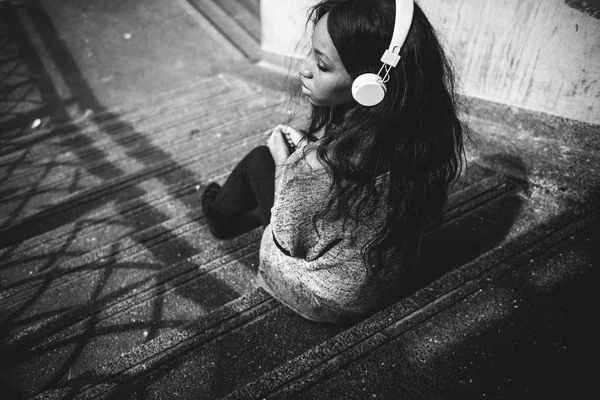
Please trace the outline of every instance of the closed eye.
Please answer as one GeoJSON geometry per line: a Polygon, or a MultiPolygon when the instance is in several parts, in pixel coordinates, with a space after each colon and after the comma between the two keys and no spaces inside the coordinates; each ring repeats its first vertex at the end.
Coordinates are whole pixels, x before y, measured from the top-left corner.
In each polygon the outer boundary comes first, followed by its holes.
{"type": "Polygon", "coordinates": [[[319,55],[322,54],[322,53],[317,50],[313,48],[311,51],[312,56],[314,59],[318,69],[323,72],[327,72],[331,70],[330,69],[324,65],[323,65],[321,59],[320,61],[319,55]]]}

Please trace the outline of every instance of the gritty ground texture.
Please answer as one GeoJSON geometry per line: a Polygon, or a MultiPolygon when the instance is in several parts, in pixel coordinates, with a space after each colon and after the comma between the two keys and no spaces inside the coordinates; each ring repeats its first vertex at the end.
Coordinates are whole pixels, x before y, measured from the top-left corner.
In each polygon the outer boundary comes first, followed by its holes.
{"type": "Polygon", "coordinates": [[[291,111],[283,87],[284,75],[255,61],[259,24],[258,1],[78,1],[0,2],[0,388],[13,398],[118,398],[161,399],[184,398],[415,398],[548,398],[550,394],[578,398],[592,388],[587,366],[591,361],[592,274],[599,263],[599,127],[475,99],[466,99],[471,137],[467,150],[468,168],[454,187],[441,226],[426,228],[419,268],[410,291],[389,307],[353,326],[331,326],[304,321],[256,287],[252,275],[257,265],[260,228],[228,241],[216,241],[210,234],[198,198],[206,183],[223,180],[248,150],[264,143],[263,131],[290,118],[299,125],[306,113],[291,111]],[[240,32],[248,32],[249,40],[239,40],[240,32]]]}

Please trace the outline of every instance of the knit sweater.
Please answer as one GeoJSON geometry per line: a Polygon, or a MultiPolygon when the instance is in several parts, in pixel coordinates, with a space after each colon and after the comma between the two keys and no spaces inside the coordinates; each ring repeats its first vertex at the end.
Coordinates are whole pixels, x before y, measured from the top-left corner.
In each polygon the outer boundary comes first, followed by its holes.
{"type": "MultiPolygon", "coordinates": [[[[264,289],[282,303],[306,318],[315,321],[340,323],[354,321],[379,309],[397,298],[403,286],[403,270],[416,262],[420,238],[420,231],[405,236],[410,239],[397,250],[387,253],[384,264],[375,269],[364,262],[361,251],[383,224],[384,210],[382,204],[369,221],[356,224],[318,219],[315,229],[312,216],[326,204],[332,179],[317,160],[314,152],[295,151],[288,159],[282,170],[281,184],[276,194],[270,223],[265,229],[261,240],[260,259],[257,280],[264,289]]],[[[386,185],[389,176],[378,177],[378,185],[386,185]]]]}

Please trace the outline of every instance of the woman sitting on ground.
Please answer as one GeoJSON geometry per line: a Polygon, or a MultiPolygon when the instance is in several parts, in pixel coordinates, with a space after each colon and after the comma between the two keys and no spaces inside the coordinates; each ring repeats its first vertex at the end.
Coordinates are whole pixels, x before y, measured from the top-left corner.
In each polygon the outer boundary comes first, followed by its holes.
{"type": "Polygon", "coordinates": [[[409,32],[400,52],[401,59],[396,67],[390,69],[384,99],[375,106],[362,106],[352,96],[352,81],[361,74],[381,70],[381,56],[390,44],[395,21],[395,0],[326,0],[311,8],[309,20],[313,25],[312,49],[299,70],[302,93],[311,104],[310,119],[302,131],[281,124],[269,132],[267,144],[251,151],[234,170],[222,188],[212,182],[203,193],[203,209],[212,233],[223,240],[240,233],[235,224],[240,215],[258,207],[263,229],[257,280],[264,289],[288,307],[310,320],[340,323],[360,319],[398,300],[411,283],[411,273],[417,262],[422,229],[425,223],[440,218],[450,185],[461,172],[464,128],[458,116],[452,70],[432,27],[416,3],[409,32]],[[296,147],[291,154],[286,140],[296,147]]]}

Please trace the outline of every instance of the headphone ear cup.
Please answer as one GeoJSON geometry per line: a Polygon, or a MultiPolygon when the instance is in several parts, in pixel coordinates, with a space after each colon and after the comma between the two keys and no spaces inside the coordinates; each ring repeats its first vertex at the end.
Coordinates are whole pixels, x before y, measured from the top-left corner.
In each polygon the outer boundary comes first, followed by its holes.
{"type": "Polygon", "coordinates": [[[355,100],[360,104],[364,106],[373,106],[379,104],[385,96],[386,91],[386,87],[382,79],[379,75],[371,73],[367,73],[359,76],[354,80],[352,87],[352,94],[355,100]]]}

